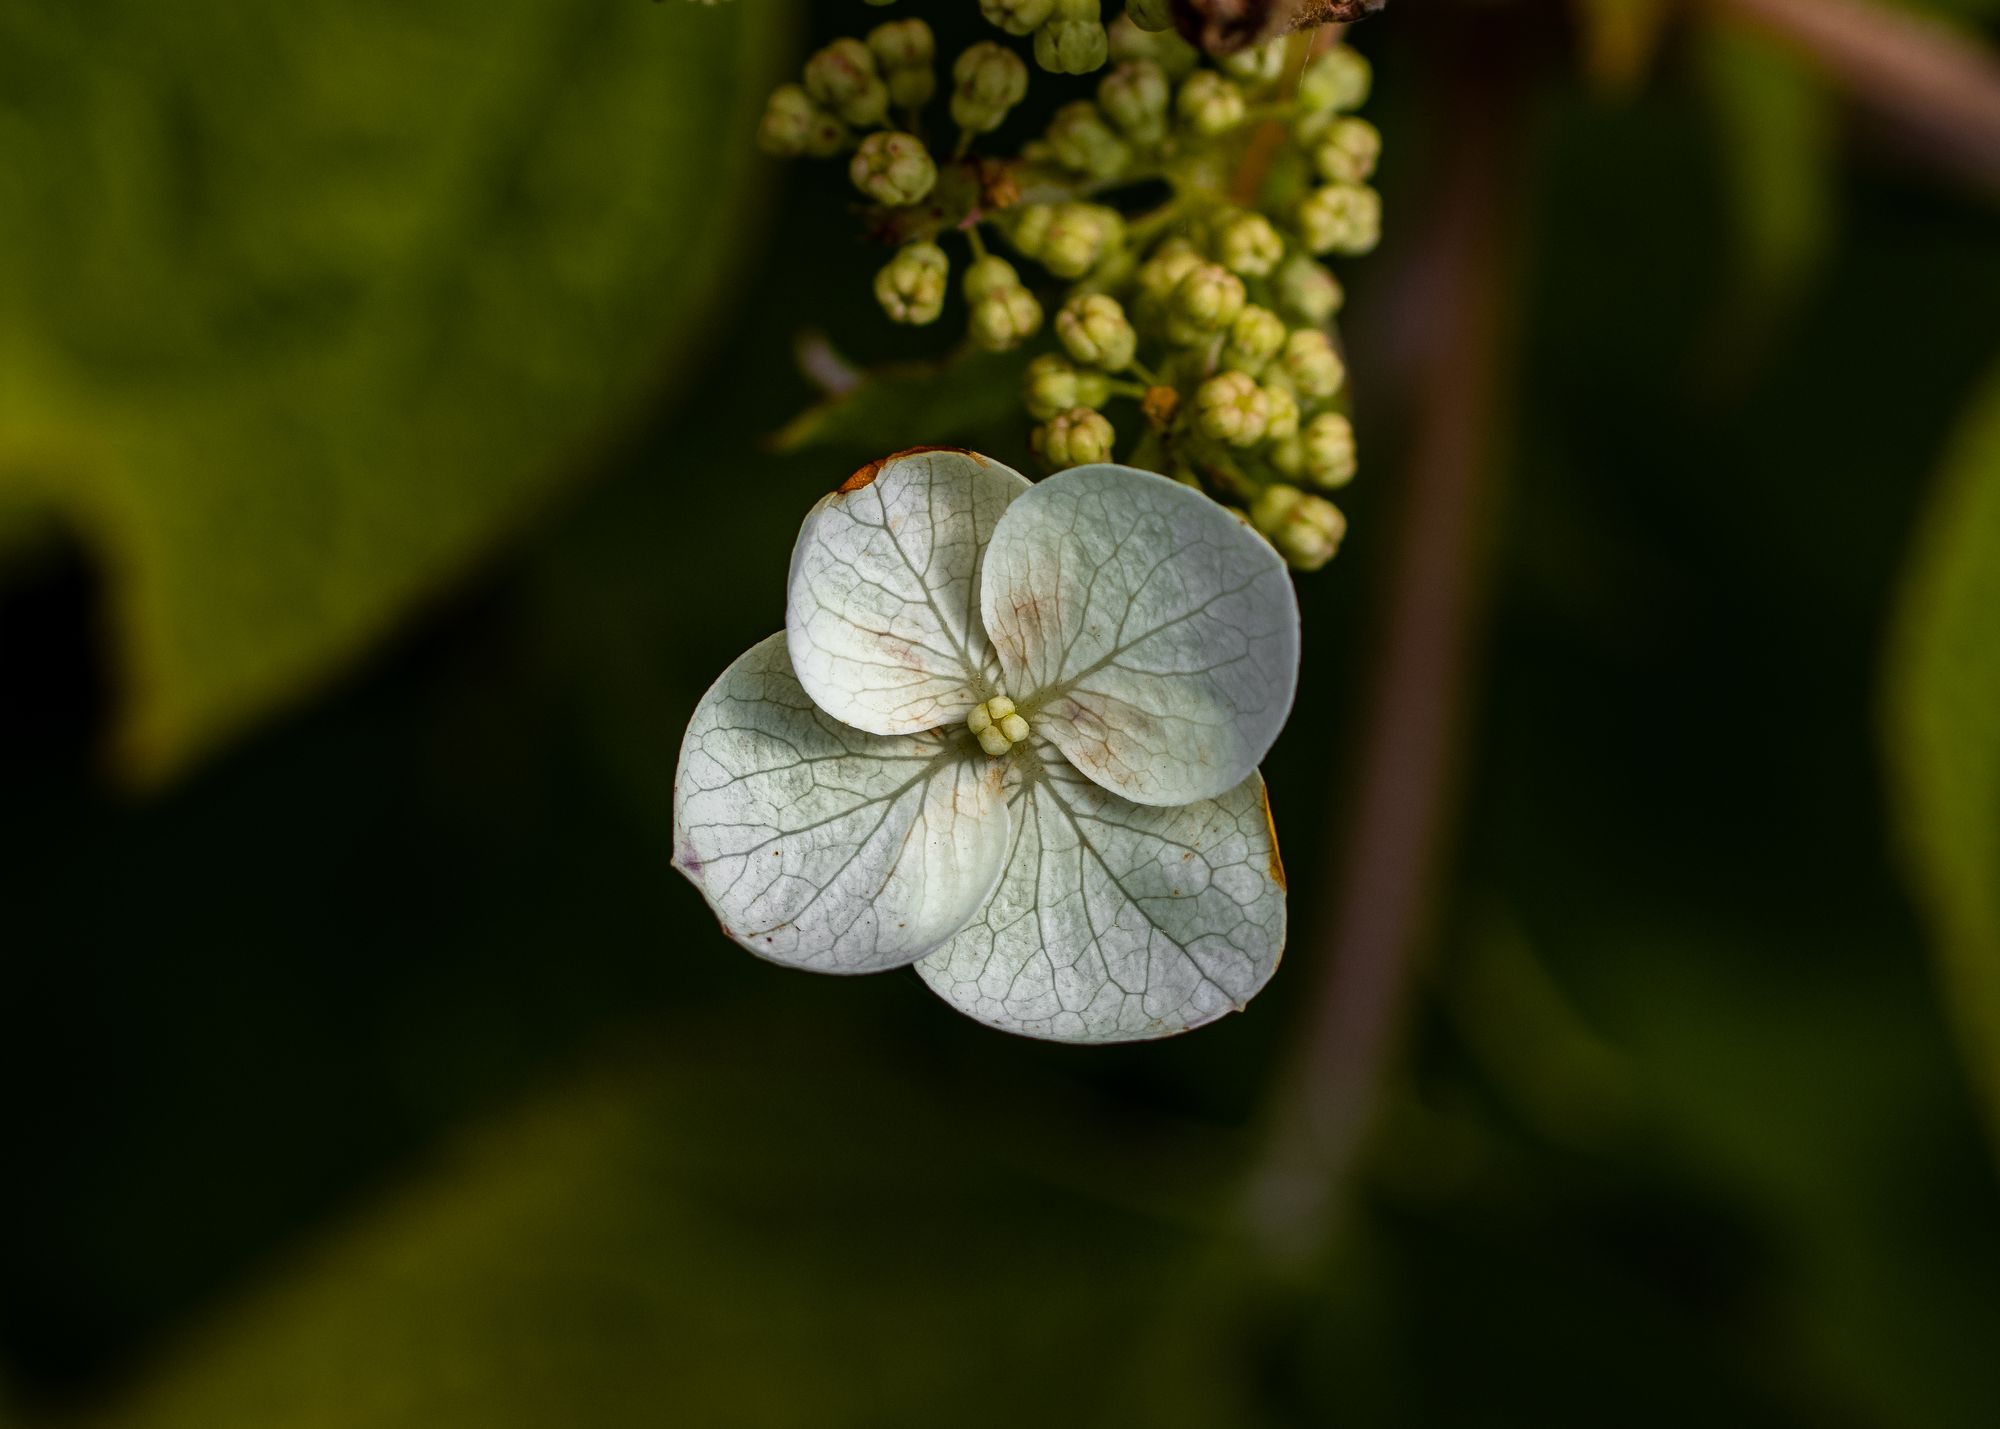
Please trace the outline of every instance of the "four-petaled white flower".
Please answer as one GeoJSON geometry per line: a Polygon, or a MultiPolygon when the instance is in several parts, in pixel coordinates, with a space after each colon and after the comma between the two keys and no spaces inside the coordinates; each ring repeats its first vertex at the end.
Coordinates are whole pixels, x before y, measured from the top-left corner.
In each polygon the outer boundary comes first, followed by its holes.
{"type": "Polygon", "coordinates": [[[974,452],[919,448],[864,467],[808,514],[791,561],[786,631],[751,647],[702,698],[683,741],[676,787],[676,864],[701,889],[732,939],[777,963],[851,974],[914,964],[929,986],[963,1012],[1006,1031],[1066,1041],[1118,1042],[1182,1032],[1241,1007],[1272,975],[1285,941],[1285,884],[1258,765],[1287,717],[1297,683],[1298,613],[1284,563],[1267,543],[1204,495],[1154,474],[1109,464],[1072,468],[1037,484],[974,452]]]}

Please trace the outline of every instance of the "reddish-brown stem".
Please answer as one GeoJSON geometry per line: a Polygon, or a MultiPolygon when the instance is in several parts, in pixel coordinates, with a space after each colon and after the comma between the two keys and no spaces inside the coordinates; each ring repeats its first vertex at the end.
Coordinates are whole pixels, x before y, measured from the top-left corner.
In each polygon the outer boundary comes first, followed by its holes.
{"type": "Polygon", "coordinates": [[[1463,701],[1474,633],[1482,478],[1491,453],[1502,373],[1506,230],[1514,124],[1513,90],[1504,58],[1475,52],[1448,79],[1451,112],[1442,122],[1450,147],[1439,182],[1439,204],[1411,259],[1408,277],[1424,344],[1414,444],[1379,666],[1369,699],[1360,786],[1337,875],[1339,906],[1333,928],[1309,956],[1322,954],[1321,982],[1268,1157],[1252,1182],[1248,1211],[1254,1233],[1281,1266],[1308,1263],[1322,1244],[1384,1074],[1403,1015],[1412,957],[1427,926],[1434,865],[1447,828],[1455,730],[1463,701]]]}
{"type": "Polygon", "coordinates": [[[1867,104],[1917,130],[1938,149],[1938,157],[1990,184],[2000,185],[2000,57],[1962,33],[1870,0],[1699,0],[1716,16],[1760,31],[1805,56],[1867,104]]]}

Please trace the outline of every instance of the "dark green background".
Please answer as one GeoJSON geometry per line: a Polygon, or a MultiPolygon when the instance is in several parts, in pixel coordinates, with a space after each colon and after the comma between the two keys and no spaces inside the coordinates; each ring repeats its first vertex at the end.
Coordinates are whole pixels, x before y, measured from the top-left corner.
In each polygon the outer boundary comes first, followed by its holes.
{"type": "MultiPolygon", "coordinates": [[[[920,356],[944,339],[887,331],[832,168],[759,169],[769,187],[726,217],[736,260],[692,275],[728,299],[685,328],[639,304],[630,382],[459,390],[440,399],[563,437],[550,462],[571,473],[420,594],[365,656],[165,783],[137,790],[108,763],[122,692],[103,552],[61,509],[0,568],[0,1386],[0,1421],[229,1426],[1145,1424],[1986,1426],[2000,1416],[2000,1192],[1926,935],[1898,876],[1881,744],[1884,648],[1913,530],[1956,423],[2000,347],[2000,231],[1992,201],[1863,117],[1833,109],[1827,150],[1790,153],[1828,185],[1808,243],[1760,261],[1732,186],[1744,114],[1716,103],[1707,37],[1675,30],[1642,91],[1611,96],[1584,81],[1562,17],[1520,4],[1521,154],[1509,208],[1507,400],[1482,527],[1481,640],[1454,825],[1404,1037],[1333,1254],[1302,1283],[1263,1283],[1230,1229],[1279,1071],[1326,972],[1333,889],[1413,410],[1398,337],[1412,273],[1398,258],[1435,204],[1454,7],[1404,0],[1357,36],[1378,67],[1389,223],[1382,253],[1345,269],[1363,463],[1342,558],[1299,585],[1307,632],[1300,710],[1266,767],[1295,892],[1286,965],[1248,1013],[1178,1042],[1090,1051],[1015,1041],[954,1016],[911,976],[823,979],[767,967],[727,943],[667,863],[673,760],[693,700],[731,657],[780,624],[788,545],[806,505],[861,459],[947,437],[1026,464],[1024,429],[1005,387],[951,409],[924,395],[855,440],[775,456],[764,440],[813,399],[790,350],[802,322],[861,359],[920,356]]],[[[715,98],[699,144],[749,157],[740,117],[715,98]]],[[[858,3],[811,7],[820,39],[881,18],[858,3]]],[[[960,44],[981,31],[949,6],[904,4],[960,44]]],[[[774,70],[808,43],[766,14],[774,70]]],[[[696,162],[671,148],[641,155],[635,174],[696,162]]]]}

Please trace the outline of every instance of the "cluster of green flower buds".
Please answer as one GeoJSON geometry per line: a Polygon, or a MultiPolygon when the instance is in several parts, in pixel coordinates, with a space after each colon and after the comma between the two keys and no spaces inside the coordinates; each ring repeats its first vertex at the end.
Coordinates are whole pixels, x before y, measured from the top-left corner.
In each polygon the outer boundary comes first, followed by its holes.
{"type": "Polygon", "coordinates": [[[1101,0],[980,0],[980,8],[987,21],[1012,36],[1033,36],[1033,49],[1038,66],[1053,73],[1084,74],[1103,66],[1108,56],[1108,37],[1101,18],[1101,0]]]}
{"type": "Polygon", "coordinates": [[[1349,47],[1281,40],[1209,63],[1173,31],[1170,0],[1131,0],[1107,29],[1099,0],[979,0],[982,15],[1003,35],[974,43],[949,63],[950,153],[925,144],[922,111],[938,94],[936,41],[923,20],[901,19],[824,47],[771,99],[760,133],[766,149],[791,156],[845,156],[854,186],[878,207],[870,228],[899,245],[874,279],[875,296],[892,322],[936,323],[949,302],[953,261],[944,247],[962,232],[971,247],[959,282],[971,344],[995,352],[1054,341],[1026,364],[1021,399],[1035,423],[1031,446],[1050,469],[1110,458],[1126,426],[1128,460],[1163,471],[1237,507],[1300,570],[1323,566],[1338,546],[1345,520],[1324,494],[1352,481],[1358,468],[1345,362],[1333,333],[1344,290],[1326,260],[1363,255],[1379,242],[1382,209],[1372,183],[1381,154],[1381,134],[1357,114],[1372,85],[1368,62],[1349,47]],[[974,143],[1002,127],[1028,94],[1031,70],[1020,41],[1030,39],[1035,65],[1061,75],[1103,71],[1084,95],[1068,100],[1012,160],[975,157],[974,143]],[[988,249],[1001,239],[1015,261],[988,249]]]}

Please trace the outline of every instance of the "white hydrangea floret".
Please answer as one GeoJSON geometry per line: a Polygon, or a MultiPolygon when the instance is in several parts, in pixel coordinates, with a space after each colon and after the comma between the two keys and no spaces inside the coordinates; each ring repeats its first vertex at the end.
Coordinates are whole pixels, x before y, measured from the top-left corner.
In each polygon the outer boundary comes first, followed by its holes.
{"type": "Polygon", "coordinates": [[[1272,975],[1284,943],[1286,890],[1258,766],[1287,717],[1297,683],[1298,615],[1284,564],[1270,545],[1201,494],[1148,472],[1107,464],[1074,467],[1037,484],[974,452],[921,448],[865,467],[808,514],[791,561],[786,630],[752,647],[702,698],[683,741],[675,796],[675,864],[700,888],[732,939],[774,962],[851,974],[914,964],[927,984],[961,1011],[1003,1030],[1070,1042],[1117,1042],[1184,1032],[1241,1007],[1272,975]]]}

